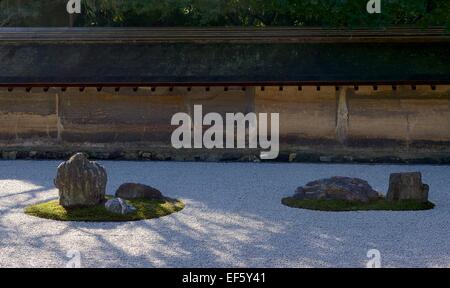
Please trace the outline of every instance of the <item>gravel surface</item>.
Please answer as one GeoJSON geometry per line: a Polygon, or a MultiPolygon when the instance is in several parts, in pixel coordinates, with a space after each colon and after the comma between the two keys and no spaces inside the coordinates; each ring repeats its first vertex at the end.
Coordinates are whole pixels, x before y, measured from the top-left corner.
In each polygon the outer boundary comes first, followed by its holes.
{"type": "Polygon", "coordinates": [[[383,267],[450,267],[450,166],[342,165],[304,164],[194,163],[156,162],[102,162],[109,172],[108,193],[112,194],[122,182],[139,182],[157,187],[166,195],[182,199],[187,205],[183,211],[160,219],[126,223],[63,223],[26,216],[22,211],[26,205],[57,198],[57,191],[52,184],[58,161],[0,161],[0,267],[64,267],[68,260],[67,251],[78,250],[81,254],[81,266],[86,267],[366,267],[368,249],[378,249],[381,253],[383,267]],[[378,191],[387,191],[389,172],[422,171],[425,182],[431,185],[430,199],[438,205],[434,210],[421,212],[315,212],[284,207],[279,203],[282,197],[292,195],[296,187],[315,179],[337,175],[364,178],[378,191]]]}

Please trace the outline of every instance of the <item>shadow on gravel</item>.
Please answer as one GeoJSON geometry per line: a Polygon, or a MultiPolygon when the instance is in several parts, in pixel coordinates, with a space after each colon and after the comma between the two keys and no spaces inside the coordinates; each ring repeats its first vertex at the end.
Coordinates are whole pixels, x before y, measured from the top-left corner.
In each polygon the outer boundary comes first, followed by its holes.
{"type": "Polygon", "coordinates": [[[53,186],[53,179],[58,162],[54,161],[0,162],[0,180],[11,179],[30,184],[31,189],[11,192],[0,191],[0,209],[5,209],[0,220],[0,251],[17,263],[29,266],[30,262],[17,256],[17,251],[28,251],[29,257],[34,257],[37,264],[65,265],[67,250],[80,249],[84,265],[91,267],[328,267],[366,267],[368,249],[379,249],[383,258],[382,264],[388,266],[416,267],[446,265],[450,262],[450,251],[447,242],[450,217],[450,193],[438,189],[450,188],[450,167],[446,166],[345,165],[269,164],[117,162],[102,162],[108,170],[108,191],[111,195],[119,185],[125,182],[138,182],[154,186],[170,197],[181,199],[186,202],[186,208],[180,212],[164,218],[128,223],[78,223],[56,222],[35,218],[20,218],[20,214],[9,213],[29,204],[43,201],[58,195],[53,186]],[[326,213],[287,208],[280,204],[281,198],[292,194],[296,187],[312,180],[338,175],[365,178],[376,190],[385,191],[389,172],[423,171],[425,181],[431,185],[431,198],[437,205],[436,210],[420,212],[372,212],[326,213]],[[47,262],[39,259],[41,252],[48,257],[47,262]]]}

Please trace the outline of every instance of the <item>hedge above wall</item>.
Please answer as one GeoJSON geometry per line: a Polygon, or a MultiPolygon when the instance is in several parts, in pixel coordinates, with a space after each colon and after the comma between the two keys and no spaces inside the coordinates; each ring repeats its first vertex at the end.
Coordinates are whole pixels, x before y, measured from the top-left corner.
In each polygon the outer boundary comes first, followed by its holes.
{"type": "Polygon", "coordinates": [[[382,14],[368,14],[366,10],[367,0],[82,0],[83,9],[81,14],[70,18],[65,9],[67,0],[20,1],[14,0],[0,0],[0,26],[20,26],[24,27],[35,26],[65,26],[70,25],[82,27],[94,26],[162,27],[173,26],[192,27],[225,26],[250,26],[254,27],[275,26],[294,26],[301,27],[310,26],[343,28],[405,26],[413,27],[444,26],[450,29],[450,0],[381,0],[382,6],[382,14]]]}

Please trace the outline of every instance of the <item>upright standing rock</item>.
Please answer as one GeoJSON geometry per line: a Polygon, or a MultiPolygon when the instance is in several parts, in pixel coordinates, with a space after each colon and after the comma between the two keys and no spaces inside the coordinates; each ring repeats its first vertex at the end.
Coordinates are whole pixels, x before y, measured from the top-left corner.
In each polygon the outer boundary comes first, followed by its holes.
{"type": "Polygon", "coordinates": [[[397,173],[391,174],[389,184],[389,190],[387,194],[387,200],[391,201],[408,200],[416,200],[423,203],[428,202],[428,198],[429,186],[422,183],[422,176],[420,172],[414,172],[412,173],[397,173]]]}
{"type": "Polygon", "coordinates": [[[57,171],[57,175],[54,181],[55,185],[59,190],[60,201],[60,205],[67,208],[71,207],[92,206],[99,204],[105,200],[105,192],[107,180],[106,170],[100,165],[87,159],[86,155],[82,153],[77,153],[67,161],[60,164],[57,171]]]}

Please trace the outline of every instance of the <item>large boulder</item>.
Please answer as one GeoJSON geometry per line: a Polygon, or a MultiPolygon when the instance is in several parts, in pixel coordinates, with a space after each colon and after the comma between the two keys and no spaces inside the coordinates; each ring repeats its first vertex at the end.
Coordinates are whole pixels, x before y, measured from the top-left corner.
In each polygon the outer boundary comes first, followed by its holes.
{"type": "Polygon", "coordinates": [[[336,200],[357,201],[366,203],[372,200],[378,199],[382,196],[370,186],[367,181],[358,178],[338,177],[331,177],[333,178],[323,179],[307,183],[305,186],[297,188],[296,192],[293,198],[301,200],[336,200]]]}
{"type": "Polygon", "coordinates": [[[102,203],[105,199],[105,192],[107,180],[107,174],[105,168],[98,164],[87,159],[86,155],[82,153],[78,153],[73,156],[67,161],[60,164],[57,170],[57,174],[54,183],[59,192],[60,205],[67,208],[74,207],[94,206],[102,203]]]}
{"type": "Polygon", "coordinates": [[[164,199],[164,197],[160,191],[152,187],[146,185],[134,183],[125,183],[120,186],[116,192],[115,196],[121,198],[129,200],[136,199],[142,199],[157,200],[164,199]]]}
{"type": "Polygon", "coordinates": [[[429,201],[428,200],[429,186],[422,183],[422,176],[420,172],[414,172],[410,173],[395,173],[391,174],[389,182],[389,189],[386,197],[388,201],[415,200],[425,203],[429,201]]]}
{"type": "Polygon", "coordinates": [[[105,208],[110,212],[116,214],[125,215],[134,213],[137,209],[133,206],[129,204],[124,200],[120,198],[113,198],[115,199],[108,200],[105,204],[105,208]]]}

